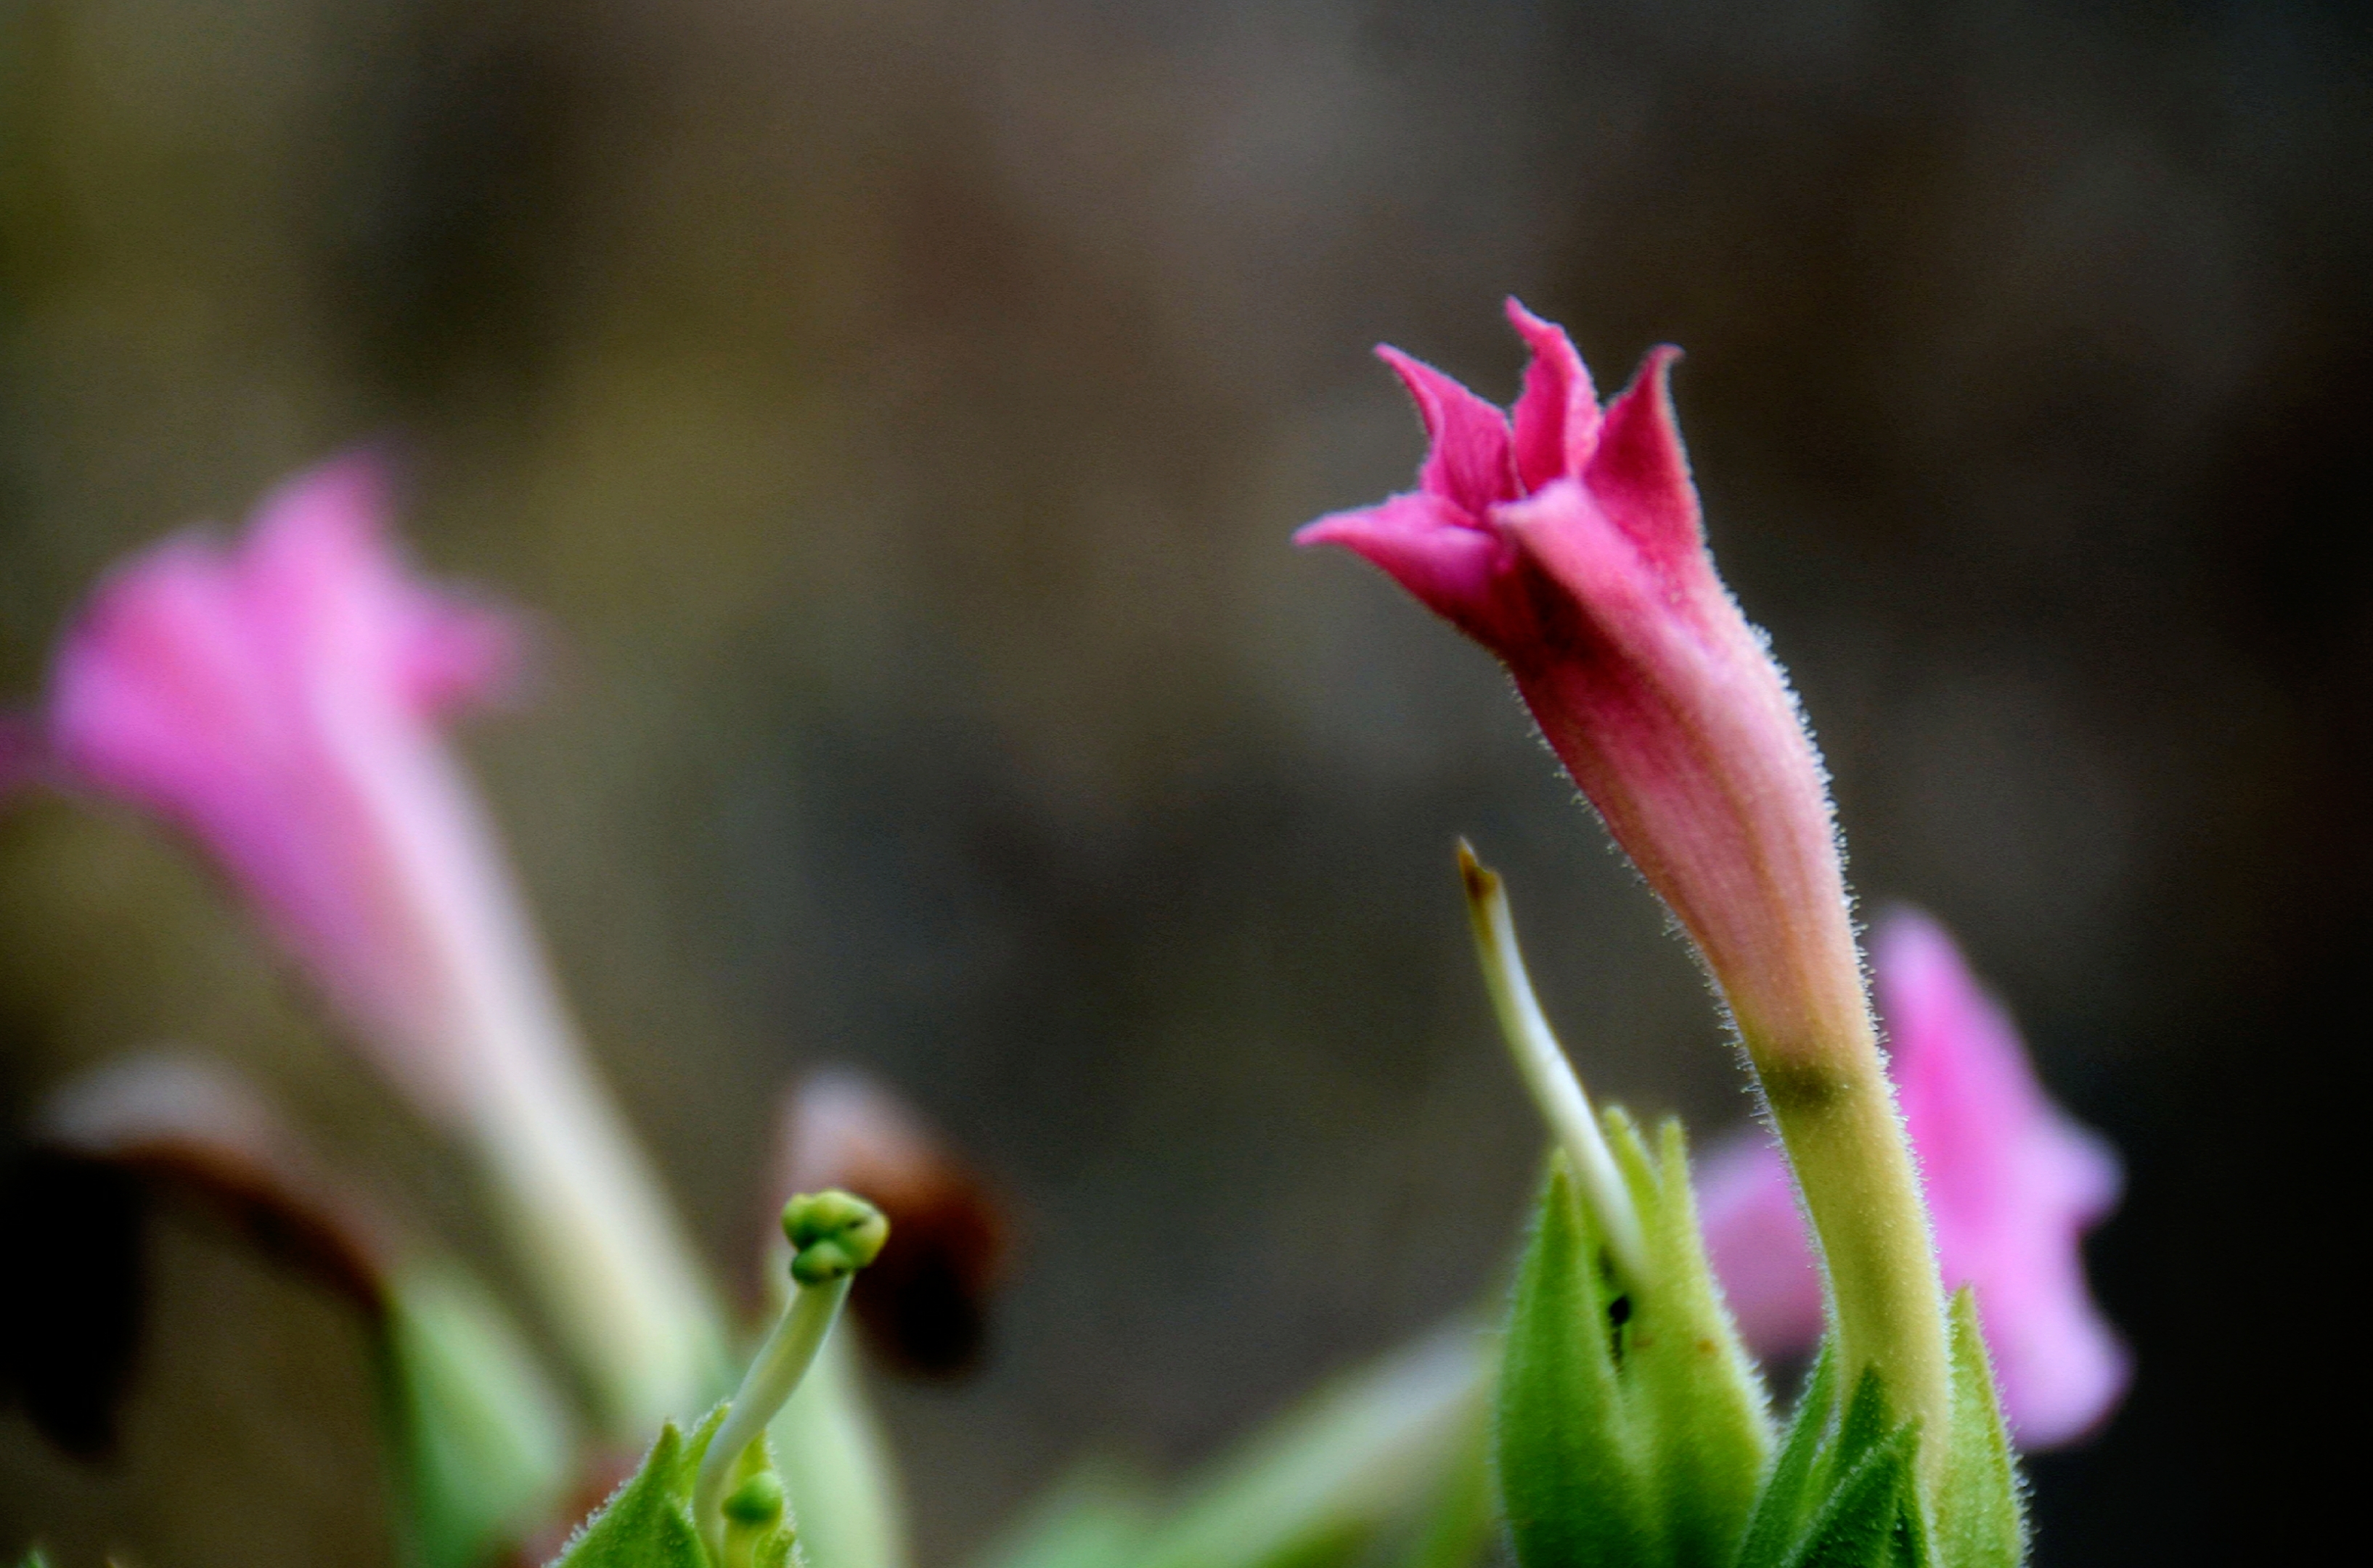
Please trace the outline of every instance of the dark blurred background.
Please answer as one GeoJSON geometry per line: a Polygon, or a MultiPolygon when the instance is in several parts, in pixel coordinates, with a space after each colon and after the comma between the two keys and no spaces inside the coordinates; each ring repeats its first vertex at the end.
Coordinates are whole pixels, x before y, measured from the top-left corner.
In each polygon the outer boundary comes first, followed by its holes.
{"type": "MultiPolygon", "coordinates": [[[[2373,576],[2368,570],[2373,104],[2365,11],[2344,4],[1308,4],[679,0],[649,5],[0,0],[0,684],[29,700],[56,624],[111,557],[190,518],[235,519],[276,475],[364,438],[399,444],[421,556],[538,610],[551,643],[540,701],[469,741],[608,1071],[723,1270],[748,1269],[772,1096],[807,1065],[860,1062],[912,1095],[1015,1197],[1023,1247],[987,1370],[963,1386],[887,1386],[929,1564],[951,1564],[1085,1446],[1183,1467],[1300,1388],[1496,1288],[1539,1143],[1472,979],[1449,850],[1463,831],[1509,874],[1553,1012],[1596,1088],[1713,1134],[1746,1108],[1692,965],[1557,774],[1491,663],[1351,558],[1292,552],[1293,524],[1407,486],[1422,441],[1369,344],[1386,337],[1504,399],[1522,359],[1497,310],[1507,291],[1569,324],[1608,389],[1658,340],[1687,346],[1677,393],[1726,575],[1793,671],[1834,769],[1859,891],[1939,912],[2025,1021],[2052,1088],[2126,1153],[2130,1196],[2091,1247],[2101,1295],[2138,1352],[2132,1400],[2096,1445],[2033,1466],[2041,1564],[2224,1562],[2286,1554],[2342,1472],[2315,1453],[2364,1305],[2332,1257],[2362,1235],[2337,1113],[2361,1107],[2373,576]]],[[[151,1565],[384,1562],[361,1334],[334,1301],[205,1231],[169,1224],[155,1238],[158,1303],[117,1461],[79,1468],[0,1414],[0,1545],[39,1529],[79,1563],[113,1542],[151,1565]]],[[[0,1111],[127,1048],[181,1041],[254,1073],[350,1168],[492,1260],[449,1156],[346,1055],[222,894],[179,848],[130,820],[48,802],[0,822],[0,1111]]]]}

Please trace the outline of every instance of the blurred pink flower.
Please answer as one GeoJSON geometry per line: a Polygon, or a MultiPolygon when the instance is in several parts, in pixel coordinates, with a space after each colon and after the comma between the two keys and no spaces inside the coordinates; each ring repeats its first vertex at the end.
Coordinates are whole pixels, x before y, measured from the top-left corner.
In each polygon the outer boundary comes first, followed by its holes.
{"type": "Polygon", "coordinates": [[[495,612],[425,585],[408,572],[385,538],[386,481],[373,459],[357,455],[308,471],[269,497],[237,544],[194,530],[166,540],[112,571],[64,637],[54,665],[47,717],[47,755],[64,783],[123,800],[177,825],[209,850],[357,1028],[383,1069],[425,1106],[449,1119],[459,1108],[468,1076],[450,975],[456,943],[481,942],[503,898],[484,885],[496,863],[488,829],[436,732],[436,720],[496,691],[514,664],[512,627],[495,612]],[[438,916],[459,916],[464,930],[443,930],[438,916]]]}
{"type": "Polygon", "coordinates": [[[622,1121],[586,1062],[492,825],[438,723],[503,685],[518,646],[508,619],[414,577],[386,535],[387,482],[376,461],[357,455],[300,474],[267,499],[238,542],[188,532],[120,565],[63,638],[43,716],[0,737],[0,770],[122,800],[177,825],[207,850],[342,1014],[368,1057],[429,1117],[472,1138],[505,1223],[622,1430],[637,1433],[707,1398],[719,1371],[712,1312],[696,1264],[622,1121]]]}
{"type": "Polygon", "coordinates": [[[1564,332],[1509,300],[1507,313],[1534,355],[1511,417],[1443,374],[1388,347],[1377,350],[1407,383],[1432,440],[1415,491],[1308,524],[1296,542],[1341,544],[1367,558],[1502,660],[1549,742],[1618,841],[1697,942],[1760,1065],[1794,1063],[1867,1040],[1866,1014],[1823,776],[1783,677],[1715,574],[1666,384],[1677,349],[1655,349],[1634,383],[1601,412],[1587,371],[1564,332]]]}
{"type": "MultiPolygon", "coordinates": [[[[1975,980],[1946,930],[1924,915],[1899,910],[1881,922],[1873,945],[1878,1006],[1892,1040],[1890,1069],[1923,1176],[1946,1286],[1973,1285],[2008,1419],[2025,1448],[2046,1448],[2076,1440],[2099,1425],[2123,1395],[2130,1358],[2088,1294],[2078,1242],[2082,1233],[2113,1209],[2121,1185],[2118,1160],[2103,1141],[2059,1111],[2036,1080],[2012,1020],[1975,980]]],[[[1824,1327],[1821,1286],[1792,1184],[1776,1142],[1759,1129],[1736,1137],[1701,1162],[1701,1218],[1717,1272],[1746,1340],[1761,1355],[1787,1355],[1809,1350],[1824,1327]]]]}

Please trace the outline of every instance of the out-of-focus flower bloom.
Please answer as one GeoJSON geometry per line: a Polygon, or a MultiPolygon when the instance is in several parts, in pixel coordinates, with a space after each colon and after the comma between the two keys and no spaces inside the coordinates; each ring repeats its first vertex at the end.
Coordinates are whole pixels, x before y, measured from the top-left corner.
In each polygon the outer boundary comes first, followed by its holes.
{"type": "Polygon", "coordinates": [[[1564,332],[1508,301],[1509,318],[1533,351],[1521,395],[1508,415],[1438,371],[1386,347],[1378,351],[1408,384],[1432,440],[1415,491],[1308,524],[1297,542],[1340,544],[1363,556],[1502,660],[1549,743],[1620,845],[1692,937],[1728,1003],[1813,1212],[1836,1299],[1844,1375],[1879,1369],[1901,1416],[1939,1430],[1950,1405],[1943,1305],[1910,1155],[1891,1104],[1864,988],[1822,768],[1782,673],[1716,575],[1666,383],[1675,350],[1656,349],[1634,383],[1601,411],[1586,370],[1564,332]]]}
{"type": "Polygon", "coordinates": [[[32,762],[64,786],[127,801],[179,826],[207,849],[342,1012],[372,1059],[428,1116],[473,1135],[510,1227],[616,1419],[637,1433],[707,1396],[716,1377],[712,1322],[693,1262],[625,1130],[588,1070],[489,823],[437,722],[497,688],[513,663],[514,638],[505,618],[415,579],[385,537],[386,484],[377,462],[355,456],[306,472],[272,496],[237,544],[193,532],[168,540],[113,571],[62,642],[32,762]]]}
{"type": "Polygon", "coordinates": [[[488,830],[435,731],[438,720],[497,692],[513,664],[511,629],[495,612],[427,587],[407,573],[384,539],[384,479],[373,461],[356,456],[308,472],[270,497],[236,547],[195,531],[168,540],[113,571],[64,637],[53,673],[46,740],[65,782],[135,804],[181,827],[214,855],[291,951],[352,1020],[381,1067],[426,1107],[450,1121],[472,1091],[474,1044],[453,1015],[471,1005],[453,972],[490,966],[478,954],[520,943],[502,896],[484,885],[492,870],[488,830]]]}
{"type": "MultiPolygon", "coordinates": [[[[2092,1302],[2084,1277],[2079,1235],[2114,1207],[2121,1178],[2114,1153],[2053,1106],[2036,1079],[2012,1021],[1974,978],[1945,930],[1923,915],[1900,910],[1883,921],[1873,946],[1878,1001],[1893,1044],[1890,1066],[1925,1186],[1946,1284],[1973,1286],[2006,1413],[2025,1446],[2040,1449],[2079,1439],[2107,1417],[2123,1392],[2130,1369],[2126,1352],[2092,1302]]],[[[1745,1339],[1762,1355],[1784,1355],[1808,1351],[1822,1330],[1822,1294],[1801,1214],[1778,1147],[1758,1129],[1713,1153],[1701,1165],[1700,1211],[1710,1251],[1745,1339]]]]}

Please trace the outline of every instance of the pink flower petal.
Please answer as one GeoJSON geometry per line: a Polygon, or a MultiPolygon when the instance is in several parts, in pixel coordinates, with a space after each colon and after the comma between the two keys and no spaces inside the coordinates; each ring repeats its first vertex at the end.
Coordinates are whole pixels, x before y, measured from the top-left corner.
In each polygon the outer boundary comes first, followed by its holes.
{"type": "Polygon", "coordinates": [[[1780,1146],[1763,1128],[1754,1128],[1719,1145],[1697,1161],[1696,1195],[1702,1236],[1727,1304],[1748,1345],[1766,1356],[1798,1354],[1817,1344],[1824,1326],[1823,1285],[1801,1208],[1780,1146]]]}
{"type": "Polygon", "coordinates": [[[204,847],[349,1024],[356,1043],[425,1114],[472,1139],[504,1201],[495,1208],[608,1417],[623,1432],[641,1432],[710,1398],[718,1347],[700,1272],[623,1124],[589,1071],[493,832],[438,722],[508,678],[516,646],[508,623],[487,607],[432,588],[414,575],[388,538],[385,476],[368,457],[336,461],[298,476],[270,497],[235,544],[193,532],[168,540],[114,570],[61,642],[44,716],[41,762],[56,782],[115,797],[175,825],[204,847]]]}
{"type": "Polygon", "coordinates": [[[1453,503],[1478,521],[1493,503],[1514,498],[1519,493],[1506,415],[1449,376],[1388,345],[1379,345],[1375,353],[1399,375],[1417,405],[1432,446],[1420,476],[1420,490],[1453,503]]]}
{"type": "Polygon", "coordinates": [[[1584,480],[1596,500],[1652,561],[1664,568],[1682,566],[1703,558],[1703,536],[1699,504],[1671,402],[1668,374],[1680,351],[1668,345],[1653,350],[1632,382],[1609,406],[1584,480]]]}
{"type": "Polygon", "coordinates": [[[1332,514],[1306,525],[1293,536],[1297,545],[1333,544],[1350,549],[1382,569],[1427,606],[1478,637],[1500,612],[1501,582],[1511,568],[1514,552],[1495,532],[1471,525],[1455,504],[1423,492],[1395,497],[1374,507],[1332,514]]]}
{"type": "Polygon", "coordinates": [[[1524,491],[1534,492],[1558,478],[1580,475],[1588,461],[1597,438],[1600,417],[1595,389],[1587,369],[1563,329],[1532,314],[1513,297],[1504,303],[1508,318],[1533,352],[1522,392],[1513,411],[1514,462],[1524,491]]]}

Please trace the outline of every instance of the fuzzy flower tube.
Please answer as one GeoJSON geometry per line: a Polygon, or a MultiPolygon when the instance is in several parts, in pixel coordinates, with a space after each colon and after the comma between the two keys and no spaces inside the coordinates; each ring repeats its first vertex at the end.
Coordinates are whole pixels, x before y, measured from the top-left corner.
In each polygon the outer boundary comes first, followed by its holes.
{"type": "Polygon", "coordinates": [[[301,474],[267,499],[239,540],[184,532],[123,564],[104,582],[62,641],[43,713],[18,744],[19,770],[39,769],[65,788],[116,799],[171,822],[205,849],[341,1013],[369,1059],[432,1120],[463,1133],[485,1164],[502,1220],[616,1433],[640,1437],[661,1419],[704,1403],[722,1383],[718,1318],[692,1252],[619,1116],[591,1074],[487,817],[440,729],[445,720],[499,691],[513,664],[513,630],[503,616],[417,579],[386,536],[387,487],[377,462],[356,456],[301,474]]]}
{"type": "MultiPolygon", "coordinates": [[[[2011,1426],[2029,1450],[2079,1440],[2109,1417],[2129,1379],[2130,1359],[2087,1290],[2078,1239],[2115,1204],[2121,1178],[2115,1153],[2052,1103],[2035,1076],[2011,1018],[1980,984],[1945,929],[1923,914],[1899,909],[1880,921],[1871,945],[1878,1010],[1890,1041],[1889,1067],[1923,1176],[1946,1284],[1972,1287],[2011,1426]]],[[[1780,1150],[1758,1129],[1711,1153],[1699,1175],[1699,1199],[1708,1248],[1748,1345],[1764,1355],[1798,1355],[1811,1349],[1824,1327],[1819,1278],[1780,1150]]]]}
{"type": "MultiPolygon", "coordinates": [[[[1432,442],[1415,491],[1308,524],[1297,542],[1340,544],[1362,556],[1502,659],[1549,743],[1619,842],[1693,940],[1743,1040],[1812,1219],[1834,1316],[1838,1377],[1850,1392],[1872,1373],[1891,1418],[1936,1433],[1953,1422],[1953,1379],[1945,1305],[1911,1157],[1897,1116],[1864,988],[1823,771],[1783,674],[1716,574],[1666,388],[1674,349],[1657,349],[1632,385],[1601,410],[1587,371],[1565,333],[1509,301],[1509,318],[1534,355],[1518,402],[1507,415],[1440,372],[1390,348],[1378,350],[1413,396],[1432,442]]],[[[1932,1489],[1943,1444],[1921,1450],[1932,1489]]]]}

